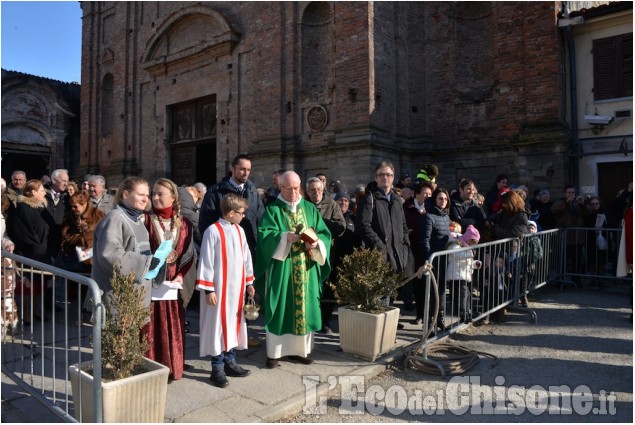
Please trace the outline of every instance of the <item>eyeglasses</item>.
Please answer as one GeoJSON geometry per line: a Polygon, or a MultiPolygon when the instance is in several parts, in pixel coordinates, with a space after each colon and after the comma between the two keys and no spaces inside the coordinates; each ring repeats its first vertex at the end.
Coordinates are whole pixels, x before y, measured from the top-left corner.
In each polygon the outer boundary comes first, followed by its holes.
{"type": "Polygon", "coordinates": [[[240,216],[244,216],[246,214],[244,213],[246,212],[242,211],[233,210],[233,212],[242,215],[240,216]]]}
{"type": "Polygon", "coordinates": [[[382,177],[392,177],[395,175],[391,173],[377,173],[376,176],[381,178],[382,177]]]}

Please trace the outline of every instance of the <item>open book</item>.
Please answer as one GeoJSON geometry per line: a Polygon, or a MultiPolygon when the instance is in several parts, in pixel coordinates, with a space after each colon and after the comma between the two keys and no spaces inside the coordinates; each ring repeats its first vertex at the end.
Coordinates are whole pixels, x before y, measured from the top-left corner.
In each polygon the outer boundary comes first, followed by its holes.
{"type": "MultiPolygon", "coordinates": [[[[313,228],[309,228],[303,229],[303,225],[298,225],[295,233],[299,235],[301,240],[304,242],[311,244],[318,242],[319,240],[318,236],[313,228]]],[[[311,257],[320,265],[324,265],[325,261],[319,246],[308,250],[311,257]]]]}
{"type": "Polygon", "coordinates": [[[309,228],[302,230],[299,234],[301,240],[308,243],[312,244],[318,241],[319,239],[316,233],[313,228],[309,228]]]}

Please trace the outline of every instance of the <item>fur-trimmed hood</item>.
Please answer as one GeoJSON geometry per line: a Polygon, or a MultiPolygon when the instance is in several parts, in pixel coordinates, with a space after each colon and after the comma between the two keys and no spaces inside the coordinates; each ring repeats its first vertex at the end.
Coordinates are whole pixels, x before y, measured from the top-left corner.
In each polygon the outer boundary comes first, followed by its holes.
{"type": "Polygon", "coordinates": [[[39,203],[32,197],[28,197],[23,195],[19,195],[17,198],[17,203],[23,203],[34,208],[46,208],[48,204],[47,199],[45,198],[40,202],[39,203]]]}

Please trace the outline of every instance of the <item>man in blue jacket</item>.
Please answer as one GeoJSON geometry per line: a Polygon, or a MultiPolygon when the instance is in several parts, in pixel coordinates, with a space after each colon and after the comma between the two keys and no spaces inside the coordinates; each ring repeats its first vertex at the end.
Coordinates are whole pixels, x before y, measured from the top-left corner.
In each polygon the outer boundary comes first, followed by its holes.
{"type": "Polygon", "coordinates": [[[251,252],[252,258],[256,259],[256,246],[258,227],[259,223],[264,211],[264,207],[259,195],[254,184],[249,179],[252,161],[247,155],[239,154],[233,160],[231,166],[230,174],[219,182],[209,187],[202,202],[199,214],[199,229],[202,236],[208,227],[222,216],[220,205],[222,197],[228,193],[235,193],[241,196],[247,200],[249,206],[242,221],[240,222],[240,226],[244,229],[249,247],[251,252]]]}

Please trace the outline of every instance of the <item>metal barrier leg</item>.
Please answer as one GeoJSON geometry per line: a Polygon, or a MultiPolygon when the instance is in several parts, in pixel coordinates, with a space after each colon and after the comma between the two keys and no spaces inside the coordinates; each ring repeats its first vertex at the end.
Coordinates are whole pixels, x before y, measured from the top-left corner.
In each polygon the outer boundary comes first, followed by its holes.
{"type": "Polygon", "coordinates": [[[533,324],[537,324],[537,313],[532,309],[528,307],[516,306],[509,306],[508,309],[509,311],[528,314],[531,318],[533,324]]]}
{"type": "Polygon", "coordinates": [[[411,351],[412,354],[406,356],[404,363],[404,367],[407,369],[411,363],[419,362],[430,365],[439,369],[441,375],[445,380],[445,371],[442,364],[440,362],[427,358],[427,346],[428,342],[427,338],[430,332],[429,326],[436,327],[436,317],[432,320],[432,324],[430,324],[430,304],[431,282],[430,272],[426,272],[426,279],[424,314],[421,340],[417,347],[411,351]]]}

